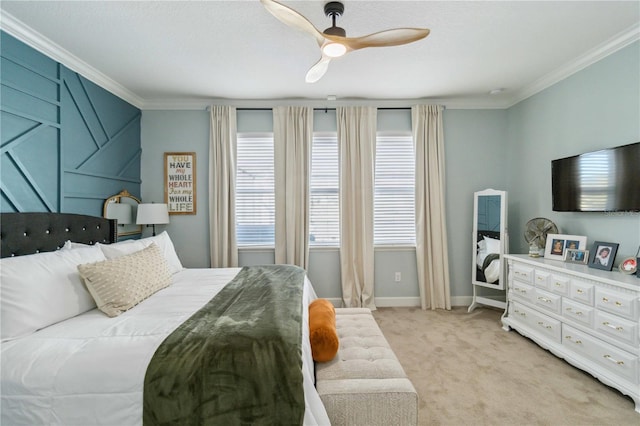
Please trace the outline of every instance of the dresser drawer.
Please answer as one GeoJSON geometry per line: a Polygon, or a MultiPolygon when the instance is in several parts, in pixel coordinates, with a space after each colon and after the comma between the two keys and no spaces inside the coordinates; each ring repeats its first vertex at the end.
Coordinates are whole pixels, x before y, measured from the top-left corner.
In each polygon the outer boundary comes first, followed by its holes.
{"type": "Polygon", "coordinates": [[[595,315],[595,328],[599,331],[608,335],[620,341],[634,346],[638,346],[638,323],[626,320],[614,315],[608,314],[603,312],[597,311],[595,315]]]}
{"type": "Polygon", "coordinates": [[[548,284],[549,278],[551,274],[548,272],[540,270],[535,270],[534,275],[534,283],[536,287],[546,289],[548,288],[548,284]]]}
{"type": "Polygon", "coordinates": [[[571,283],[569,293],[569,297],[574,300],[593,306],[594,292],[594,288],[593,284],[590,284],[580,280],[573,279],[571,283]]]}
{"type": "Polygon", "coordinates": [[[535,288],[532,286],[518,281],[514,281],[511,283],[510,294],[509,292],[510,297],[527,301],[531,303],[534,303],[535,292],[535,288]]]}
{"type": "Polygon", "coordinates": [[[595,362],[620,377],[633,383],[640,383],[638,371],[639,363],[638,355],[629,353],[606,343],[588,334],[573,328],[565,324],[562,333],[562,344],[568,348],[595,362]]]}
{"type": "Polygon", "coordinates": [[[536,289],[535,292],[535,304],[557,314],[561,314],[561,296],[544,290],[536,289]]]}
{"type": "Polygon", "coordinates": [[[595,291],[595,306],[599,309],[624,317],[631,320],[638,320],[638,301],[636,296],[629,294],[619,293],[608,289],[596,288],[595,291]]]}
{"type": "Polygon", "coordinates": [[[566,318],[573,320],[591,328],[593,327],[594,315],[595,311],[593,307],[587,306],[583,304],[575,302],[567,298],[563,298],[562,303],[562,315],[566,318]]]}
{"type": "Polygon", "coordinates": [[[557,343],[560,343],[561,339],[561,322],[547,316],[532,309],[515,302],[509,305],[509,317],[518,322],[535,331],[544,335],[548,338],[557,343]]]}
{"type": "Polygon", "coordinates": [[[570,283],[570,279],[566,277],[559,276],[554,274],[551,274],[548,279],[547,285],[547,289],[552,292],[558,294],[565,296],[569,296],[570,283]]]}
{"type": "Polygon", "coordinates": [[[533,267],[528,267],[524,265],[516,264],[513,267],[513,279],[522,282],[533,285],[534,271],[533,267]]]}

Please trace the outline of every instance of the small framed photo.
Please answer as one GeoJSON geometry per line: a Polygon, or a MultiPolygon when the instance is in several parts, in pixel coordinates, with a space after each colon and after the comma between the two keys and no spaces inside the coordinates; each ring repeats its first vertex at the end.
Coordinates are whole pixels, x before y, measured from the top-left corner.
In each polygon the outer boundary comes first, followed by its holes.
{"type": "Polygon", "coordinates": [[[569,249],[576,250],[586,250],[587,238],[586,236],[571,235],[563,234],[548,234],[546,240],[546,244],[544,258],[562,261],[565,259],[565,251],[569,249]]]}
{"type": "Polygon", "coordinates": [[[589,258],[589,250],[565,249],[564,262],[571,263],[586,264],[589,258]]]}
{"type": "Polygon", "coordinates": [[[588,267],[610,271],[612,270],[619,244],[617,243],[603,242],[597,241],[593,243],[589,260],[588,267]]]}
{"type": "Polygon", "coordinates": [[[630,257],[625,259],[620,263],[619,268],[620,272],[624,274],[635,274],[637,270],[637,258],[635,257],[630,257]]]}

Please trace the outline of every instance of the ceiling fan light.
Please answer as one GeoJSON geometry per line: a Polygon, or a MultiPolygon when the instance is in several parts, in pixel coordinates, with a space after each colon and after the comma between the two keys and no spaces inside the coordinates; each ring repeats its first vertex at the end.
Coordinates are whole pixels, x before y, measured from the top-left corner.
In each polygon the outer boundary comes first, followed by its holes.
{"type": "Polygon", "coordinates": [[[344,45],[336,42],[331,42],[324,45],[322,49],[323,53],[327,56],[334,58],[339,57],[345,54],[347,50],[344,45]]]}

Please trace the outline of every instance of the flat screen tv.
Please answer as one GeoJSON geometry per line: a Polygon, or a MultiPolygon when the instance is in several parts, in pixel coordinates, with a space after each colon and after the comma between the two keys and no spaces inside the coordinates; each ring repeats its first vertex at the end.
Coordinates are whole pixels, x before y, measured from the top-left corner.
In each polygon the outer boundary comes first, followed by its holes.
{"type": "Polygon", "coordinates": [[[554,211],[595,212],[640,211],[640,142],[631,144],[582,154],[552,161],[552,202],[554,211]]]}

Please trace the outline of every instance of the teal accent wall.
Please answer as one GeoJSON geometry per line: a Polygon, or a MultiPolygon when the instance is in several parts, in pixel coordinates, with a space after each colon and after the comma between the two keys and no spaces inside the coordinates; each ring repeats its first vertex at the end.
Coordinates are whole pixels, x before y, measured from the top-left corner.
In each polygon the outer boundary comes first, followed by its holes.
{"type": "Polygon", "coordinates": [[[141,111],[69,69],[5,33],[0,31],[1,64],[0,69],[1,95],[0,118],[0,212],[41,211],[79,213],[102,216],[103,200],[125,188],[134,195],[140,197],[141,132],[140,127],[141,111]]]}

